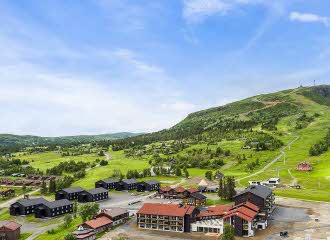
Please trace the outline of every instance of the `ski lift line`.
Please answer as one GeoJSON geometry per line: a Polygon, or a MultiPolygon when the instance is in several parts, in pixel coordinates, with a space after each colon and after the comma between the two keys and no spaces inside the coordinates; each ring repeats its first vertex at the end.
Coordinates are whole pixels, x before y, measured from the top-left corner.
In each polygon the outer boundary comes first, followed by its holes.
{"type": "Polygon", "coordinates": [[[289,142],[287,146],[283,147],[280,151],[281,152],[279,156],[277,156],[274,160],[269,163],[264,167],[260,170],[247,176],[243,177],[239,179],[234,180],[237,182],[238,182],[245,179],[258,175],[262,173],[266,170],[272,165],[278,161],[284,154],[285,156],[285,154],[284,150],[290,147],[291,145],[292,144],[299,139],[300,136],[296,136],[291,142],[289,142]]]}

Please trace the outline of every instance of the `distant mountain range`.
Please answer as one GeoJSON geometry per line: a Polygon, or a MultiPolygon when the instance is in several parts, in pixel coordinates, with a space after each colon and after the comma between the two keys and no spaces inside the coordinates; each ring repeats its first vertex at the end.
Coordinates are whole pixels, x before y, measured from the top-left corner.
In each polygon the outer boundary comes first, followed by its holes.
{"type": "Polygon", "coordinates": [[[28,146],[41,145],[54,144],[77,143],[81,143],[97,141],[110,140],[121,139],[134,136],[140,135],[141,133],[120,132],[118,133],[107,134],[93,135],[81,135],[73,136],[51,137],[44,137],[29,135],[22,135],[4,134],[0,134],[0,150],[2,149],[9,148],[13,146],[28,146]]]}

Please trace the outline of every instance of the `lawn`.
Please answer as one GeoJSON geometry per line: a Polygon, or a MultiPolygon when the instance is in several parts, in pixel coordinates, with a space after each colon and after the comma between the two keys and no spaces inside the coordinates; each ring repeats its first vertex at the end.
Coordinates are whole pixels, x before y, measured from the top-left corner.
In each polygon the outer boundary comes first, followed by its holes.
{"type": "MultiPolygon", "coordinates": [[[[18,157],[22,160],[28,160],[30,166],[37,168],[43,171],[44,171],[49,168],[51,168],[57,165],[61,162],[64,162],[72,160],[76,161],[91,162],[95,161],[97,159],[102,159],[105,157],[101,157],[96,154],[86,154],[79,156],[67,156],[63,157],[59,154],[54,152],[42,152],[40,153],[35,153],[27,155],[21,155],[18,157]]],[[[21,153],[18,153],[17,156],[21,153]]]]}
{"type": "Polygon", "coordinates": [[[66,235],[77,229],[77,224],[78,226],[81,222],[82,224],[82,219],[79,217],[76,218],[75,217],[68,228],[66,228],[62,226],[61,225],[55,228],[53,228],[53,233],[52,233],[49,231],[45,233],[38,236],[35,240],[45,240],[43,239],[52,240],[63,240],[66,235]]]}
{"type": "Polygon", "coordinates": [[[109,153],[113,156],[109,161],[109,165],[94,168],[87,172],[86,177],[77,181],[73,183],[73,186],[79,186],[85,188],[93,188],[96,181],[107,178],[111,177],[113,170],[120,170],[124,174],[126,174],[127,170],[142,170],[150,167],[147,159],[143,158],[125,158],[123,151],[118,151],[114,152],[112,151],[109,153]]]}

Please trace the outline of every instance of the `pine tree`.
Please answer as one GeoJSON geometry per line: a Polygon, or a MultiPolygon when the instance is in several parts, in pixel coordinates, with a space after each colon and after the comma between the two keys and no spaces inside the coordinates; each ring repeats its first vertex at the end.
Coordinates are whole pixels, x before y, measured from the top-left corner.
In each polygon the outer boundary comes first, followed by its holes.
{"type": "Polygon", "coordinates": [[[219,181],[218,195],[221,200],[223,197],[223,189],[224,191],[223,186],[223,181],[221,177],[219,181]]]}
{"type": "Polygon", "coordinates": [[[40,189],[41,194],[46,194],[47,192],[47,186],[45,181],[43,181],[41,187],[41,191],[40,189]]]}
{"type": "Polygon", "coordinates": [[[54,179],[51,179],[49,183],[49,192],[51,193],[55,193],[56,191],[56,183],[54,179]]]}

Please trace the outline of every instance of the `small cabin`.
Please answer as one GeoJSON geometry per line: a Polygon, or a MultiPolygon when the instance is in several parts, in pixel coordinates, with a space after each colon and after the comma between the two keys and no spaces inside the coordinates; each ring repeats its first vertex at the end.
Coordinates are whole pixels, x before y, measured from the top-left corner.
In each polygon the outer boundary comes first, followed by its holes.
{"type": "Polygon", "coordinates": [[[312,167],[310,163],[308,162],[301,162],[303,163],[299,163],[296,169],[298,171],[304,171],[302,172],[312,171],[312,167]]]}

